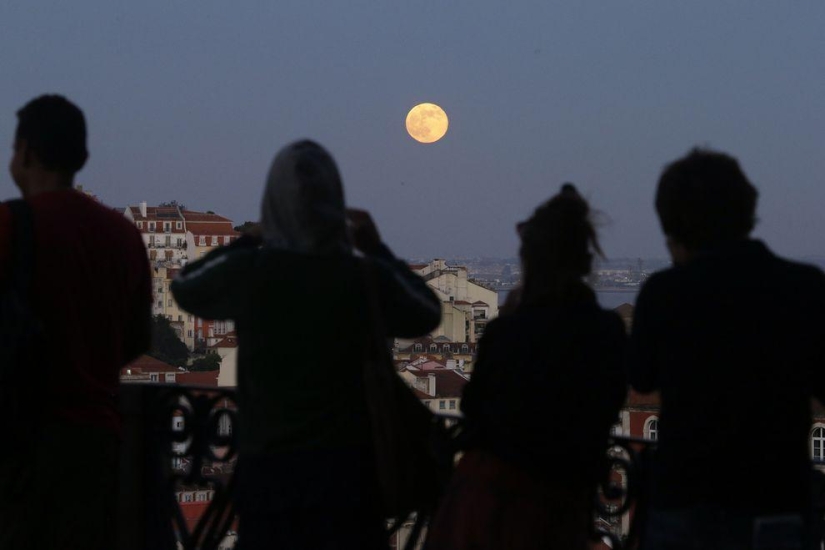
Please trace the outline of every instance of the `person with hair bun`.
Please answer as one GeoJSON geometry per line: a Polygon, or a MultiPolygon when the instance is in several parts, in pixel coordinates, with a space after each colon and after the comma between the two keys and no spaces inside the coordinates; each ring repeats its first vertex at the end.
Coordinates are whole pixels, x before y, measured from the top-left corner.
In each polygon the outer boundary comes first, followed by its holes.
{"type": "Polygon", "coordinates": [[[521,239],[522,285],[508,312],[490,323],[481,340],[475,370],[463,393],[464,430],[462,436],[463,456],[429,531],[427,550],[497,549],[518,550],[554,548],[588,549],[596,483],[606,473],[605,450],[608,436],[627,391],[622,368],[626,334],[618,314],[600,309],[594,293],[582,279],[590,273],[593,253],[601,253],[588,205],[572,184],[564,184],[560,192],[537,208],[532,217],[516,226],[521,239]]]}

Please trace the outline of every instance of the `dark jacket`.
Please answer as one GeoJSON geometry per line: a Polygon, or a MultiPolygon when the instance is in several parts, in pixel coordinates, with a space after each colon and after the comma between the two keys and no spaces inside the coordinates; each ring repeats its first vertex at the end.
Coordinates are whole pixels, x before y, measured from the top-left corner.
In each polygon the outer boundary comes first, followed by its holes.
{"type": "Polygon", "coordinates": [[[660,391],[662,400],[657,463],[654,473],[654,500],[659,506],[673,508],[711,503],[749,508],[758,514],[799,510],[808,505],[810,399],[825,397],[825,276],[819,269],[777,258],[759,241],[741,241],[704,254],[685,265],[657,273],[646,282],[638,298],[631,341],[629,372],[632,387],[641,392],[660,391]]]}
{"type": "Polygon", "coordinates": [[[540,474],[560,485],[582,486],[594,482],[604,461],[610,428],[618,419],[618,413],[627,391],[622,368],[626,336],[623,323],[615,313],[602,310],[589,290],[588,297],[575,303],[543,306],[521,306],[511,314],[500,317],[489,324],[479,345],[479,353],[472,379],[465,388],[462,404],[470,447],[487,450],[504,459],[540,474]]]}
{"type": "MultiPolygon", "coordinates": [[[[270,248],[240,245],[219,249],[186,267],[171,288],[181,308],[207,319],[235,319],[239,345],[238,378],[241,453],[261,455],[284,451],[365,445],[370,437],[362,386],[362,360],[370,328],[369,308],[362,270],[363,259],[350,255],[308,255],[270,248]]],[[[440,302],[424,281],[382,246],[375,257],[375,287],[382,310],[387,336],[419,336],[435,328],[440,320],[440,302]]]]}

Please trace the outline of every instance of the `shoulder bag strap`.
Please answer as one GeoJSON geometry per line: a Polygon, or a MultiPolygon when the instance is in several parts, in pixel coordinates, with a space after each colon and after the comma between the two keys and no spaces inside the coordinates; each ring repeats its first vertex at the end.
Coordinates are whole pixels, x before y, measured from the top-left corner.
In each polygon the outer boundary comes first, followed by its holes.
{"type": "Polygon", "coordinates": [[[34,249],[33,218],[30,206],[22,198],[6,202],[11,212],[12,237],[11,242],[11,258],[12,262],[11,285],[18,291],[20,296],[28,298],[34,266],[34,249]]]}

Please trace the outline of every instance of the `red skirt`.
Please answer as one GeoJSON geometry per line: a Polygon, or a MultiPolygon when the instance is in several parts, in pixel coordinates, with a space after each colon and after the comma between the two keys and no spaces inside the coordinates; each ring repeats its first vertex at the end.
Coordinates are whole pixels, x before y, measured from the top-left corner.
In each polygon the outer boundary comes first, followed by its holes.
{"type": "MultiPolygon", "coordinates": [[[[523,550],[542,549],[587,550],[590,546],[588,535],[593,513],[593,494],[591,490],[555,486],[486,452],[470,451],[461,459],[450,485],[430,526],[425,548],[429,550],[523,550]]],[[[565,472],[551,472],[549,475],[564,479],[565,472]]]]}

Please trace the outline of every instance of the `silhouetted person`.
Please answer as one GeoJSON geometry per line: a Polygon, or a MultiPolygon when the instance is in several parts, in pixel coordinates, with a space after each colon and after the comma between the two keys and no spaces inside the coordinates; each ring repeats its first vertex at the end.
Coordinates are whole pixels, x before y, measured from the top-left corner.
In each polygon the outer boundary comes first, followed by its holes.
{"type": "Polygon", "coordinates": [[[595,487],[600,476],[606,476],[606,441],[626,393],[623,369],[626,336],[624,325],[615,313],[602,310],[583,279],[591,270],[592,250],[599,250],[588,207],[572,185],[566,184],[558,195],[540,206],[527,222],[519,225],[523,282],[519,298],[508,313],[489,323],[481,340],[474,372],[464,391],[461,407],[465,417],[465,452],[432,525],[426,546],[430,550],[513,550],[559,548],[574,550],[589,548],[588,535],[593,519],[595,487]]]}
{"type": "MultiPolygon", "coordinates": [[[[145,248],[137,229],[121,215],[73,189],[74,176],[87,161],[85,120],[81,110],[61,96],[49,95],[36,98],[19,110],[10,171],[33,217],[33,249],[34,266],[28,303],[42,330],[37,341],[37,354],[14,393],[31,395],[25,435],[0,453],[0,548],[30,548],[113,549],[120,420],[115,404],[120,369],[149,348],[150,332],[151,282],[145,248]]],[[[11,285],[12,250],[21,243],[11,241],[13,218],[6,202],[0,205],[0,287],[11,285]]]]}
{"type": "Polygon", "coordinates": [[[171,289],[182,308],[208,319],[235,319],[239,341],[238,394],[240,452],[238,470],[239,543],[244,550],[263,548],[304,549],[377,549],[388,547],[373,458],[374,453],[362,376],[371,327],[369,300],[363,275],[364,260],[352,254],[355,247],[374,261],[377,293],[388,335],[414,337],[431,331],[440,323],[440,302],[424,281],[394,256],[382,242],[368,212],[345,209],[342,182],[334,159],[321,147],[312,141],[301,141],[285,147],[273,160],[261,205],[260,239],[247,235],[185,267],[171,289]]]}
{"type": "Polygon", "coordinates": [[[652,475],[652,506],[645,543],[645,549],[711,548],[800,548],[810,517],[810,488],[809,431],[811,427],[811,396],[823,401],[825,390],[825,277],[819,269],[777,258],[762,242],[748,238],[755,222],[757,192],[733,157],[717,152],[697,149],[666,167],[659,181],[655,204],[675,266],[651,276],[638,295],[633,326],[629,370],[631,384],[638,392],[661,392],[661,412],[657,459],[652,475]]]}

